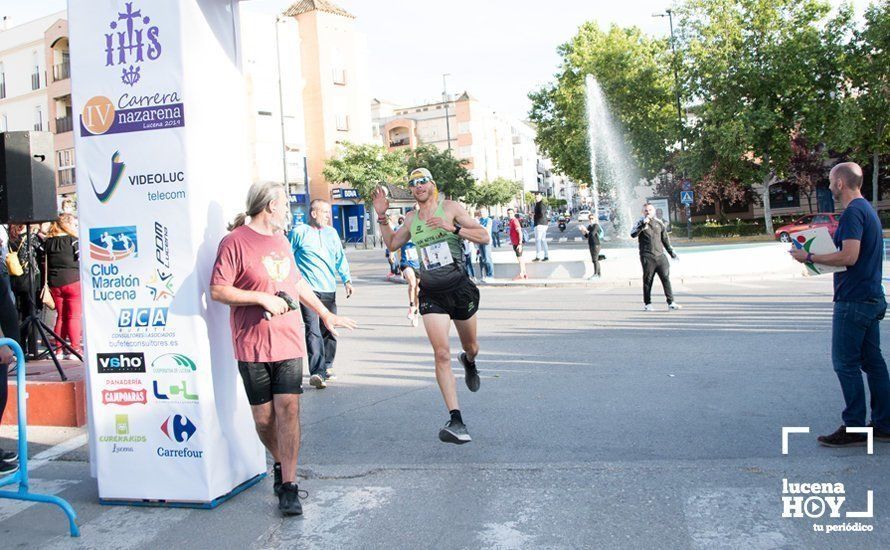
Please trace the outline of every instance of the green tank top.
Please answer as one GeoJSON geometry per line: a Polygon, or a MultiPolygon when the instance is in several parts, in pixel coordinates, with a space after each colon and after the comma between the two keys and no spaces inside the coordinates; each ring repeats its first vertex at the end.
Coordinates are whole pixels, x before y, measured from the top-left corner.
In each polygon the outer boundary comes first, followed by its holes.
{"type": "MultiPolygon", "coordinates": [[[[420,286],[427,290],[439,290],[452,288],[458,285],[466,275],[463,255],[460,237],[443,229],[437,228],[430,228],[419,216],[416,210],[410,226],[411,239],[417,247],[420,267],[420,286]]],[[[433,217],[445,218],[443,203],[441,198],[433,217]]]]}

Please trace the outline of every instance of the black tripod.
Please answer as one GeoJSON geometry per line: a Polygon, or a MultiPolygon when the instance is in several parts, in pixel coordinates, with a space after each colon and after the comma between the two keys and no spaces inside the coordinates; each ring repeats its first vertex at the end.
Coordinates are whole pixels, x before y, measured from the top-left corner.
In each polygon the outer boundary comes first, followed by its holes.
{"type": "Polygon", "coordinates": [[[46,348],[45,351],[36,356],[29,354],[29,358],[37,359],[49,356],[52,360],[63,382],[68,380],[67,376],[63,371],[55,351],[54,345],[47,335],[47,333],[51,334],[67,352],[74,355],[82,362],[84,357],[43,322],[38,314],[35,301],[34,283],[35,271],[34,266],[35,260],[33,256],[34,252],[31,246],[32,233],[30,224],[26,224],[26,247],[29,253],[29,263],[28,276],[27,309],[28,315],[20,327],[21,333],[26,334],[30,337],[35,331],[40,334],[46,348]]]}

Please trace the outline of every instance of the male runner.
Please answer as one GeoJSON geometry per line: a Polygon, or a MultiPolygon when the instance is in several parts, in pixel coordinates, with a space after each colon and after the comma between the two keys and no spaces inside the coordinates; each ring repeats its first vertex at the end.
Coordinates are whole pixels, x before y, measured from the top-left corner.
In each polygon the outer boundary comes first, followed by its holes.
{"type": "Polygon", "coordinates": [[[480,380],[475,360],[479,350],[475,315],[479,305],[479,291],[466,273],[460,239],[466,239],[479,244],[489,244],[489,233],[456,202],[440,198],[431,173],[426,168],[418,168],[409,173],[408,184],[419,207],[406,215],[406,223],[395,233],[384,217],[390,205],[383,190],[378,187],[373,197],[373,205],[380,219],[382,236],[389,250],[396,251],[411,239],[419,251],[419,308],[427,334],[434,351],[436,377],[451,417],[439,434],[440,441],[461,444],[471,441],[459,409],[455,379],[451,367],[451,353],[449,347],[449,332],[452,321],[457,330],[464,351],[458,357],[465,370],[465,381],[471,392],[479,391],[480,380]]]}
{"type": "Polygon", "coordinates": [[[284,234],[290,212],[284,185],[271,183],[255,183],[249,188],[246,212],[238,215],[220,244],[210,280],[210,293],[212,300],[231,306],[230,319],[233,347],[259,438],[275,461],[273,490],[279,499],[279,510],[285,515],[299,515],[303,512],[295,477],[300,444],[299,396],[302,392],[301,386],[303,363],[306,353],[303,325],[299,316],[277,292],[283,292],[313,309],[328,329],[335,333],[337,327],[355,328],[355,322],[328,311],[300,274],[295,264],[290,245],[284,234]],[[267,320],[263,313],[272,314],[267,320]]]}

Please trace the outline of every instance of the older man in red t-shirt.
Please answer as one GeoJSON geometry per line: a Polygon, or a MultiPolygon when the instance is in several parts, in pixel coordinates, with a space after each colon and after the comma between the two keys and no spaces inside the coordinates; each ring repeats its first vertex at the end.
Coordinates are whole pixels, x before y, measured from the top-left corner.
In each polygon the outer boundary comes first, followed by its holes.
{"type": "Polygon", "coordinates": [[[522,258],[523,249],[522,245],[523,241],[523,236],[521,223],[519,217],[511,207],[507,212],[509,223],[509,234],[512,245],[518,261],[520,270],[519,273],[513,280],[527,279],[524,259],[522,258]]]}
{"type": "Polygon", "coordinates": [[[337,316],[327,310],[301,276],[295,264],[290,245],[284,234],[290,214],[284,187],[279,184],[257,183],[248,192],[247,211],[239,215],[229,228],[230,232],[220,243],[210,282],[211,299],[231,306],[231,327],[234,350],[259,437],[274,459],[274,490],[279,499],[279,508],[284,515],[300,515],[303,511],[295,478],[300,442],[299,396],[302,392],[302,368],[306,355],[304,329],[299,311],[291,311],[287,301],[275,294],[282,291],[315,311],[327,328],[336,335],[336,327],[355,328],[355,321],[337,316]]]}

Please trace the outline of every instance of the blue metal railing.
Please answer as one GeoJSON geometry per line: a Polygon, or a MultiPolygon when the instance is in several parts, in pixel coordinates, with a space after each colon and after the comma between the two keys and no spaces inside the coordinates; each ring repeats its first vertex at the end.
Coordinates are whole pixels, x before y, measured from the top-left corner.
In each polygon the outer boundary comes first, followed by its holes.
{"type": "Polygon", "coordinates": [[[60,507],[68,517],[71,537],[80,537],[79,529],[76,523],[76,513],[68,502],[56,496],[31,493],[29,489],[27,435],[26,408],[26,397],[25,376],[26,372],[24,356],[21,348],[17,342],[8,338],[1,338],[0,347],[9,346],[14,352],[16,359],[16,363],[18,430],[18,441],[19,471],[0,479],[0,487],[18,483],[18,491],[0,491],[0,498],[5,498],[54,504],[60,507]]]}

